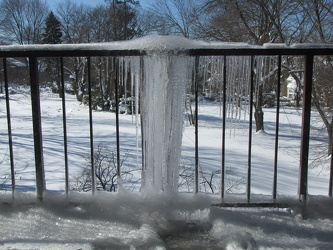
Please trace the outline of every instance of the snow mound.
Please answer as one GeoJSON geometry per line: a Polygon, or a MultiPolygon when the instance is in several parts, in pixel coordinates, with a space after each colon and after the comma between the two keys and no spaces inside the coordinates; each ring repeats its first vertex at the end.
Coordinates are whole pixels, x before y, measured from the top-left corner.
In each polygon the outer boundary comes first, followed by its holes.
{"type": "Polygon", "coordinates": [[[291,206],[289,210],[269,208],[220,208],[210,206],[218,201],[212,196],[205,195],[181,194],[172,197],[162,196],[144,197],[140,195],[131,193],[120,193],[116,194],[100,193],[93,197],[89,194],[72,194],[67,198],[61,195],[47,193],[43,202],[36,201],[35,195],[23,195],[0,205],[0,236],[0,242],[2,249],[131,249],[301,249],[330,249],[333,243],[332,204],[333,200],[326,197],[309,197],[307,209],[310,216],[307,220],[303,219],[297,207],[297,203],[290,202],[291,206]]]}
{"type": "Polygon", "coordinates": [[[252,235],[248,232],[238,232],[240,231],[234,229],[232,225],[230,223],[229,225],[224,223],[223,220],[217,219],[218,220],[214,221],[212,230],[210,231],[210,235],[217,240],[218,244],[222,249],[231,250],[240,250],[244,249],[248,250],[257,249],[257,244],[255,240],[252,235]]]}
{"type": "Polygon", "coordinates": [[[180,51],[192,49],[209,48],[233,48],[246,47],[250,47],[250,45],[246,43],[219,42],[208,42],[197,40],[191,40],[183,37],[177,36],[170,36],[152,35],[124,42],[113,44],[115,43],[110,43],[111,47],[123,46],[123,49],[136,49],[140,50],[160,52],[161,53],[171,51],[180,51]]]}

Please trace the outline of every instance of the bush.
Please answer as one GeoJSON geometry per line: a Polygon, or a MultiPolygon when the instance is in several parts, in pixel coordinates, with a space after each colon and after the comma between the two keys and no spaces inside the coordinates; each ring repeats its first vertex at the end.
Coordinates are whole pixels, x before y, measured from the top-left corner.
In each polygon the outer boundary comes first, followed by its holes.
{"type": "MultiPolygon", "coordinates": [[[[101,190],[105,191],[114,192],[117,190],[118,181],[117,168],[117,158],[116,151],[112,150],[104,146],[98,145],[94,152],[94,162],[96,182],[96,186],[97,190],[101,190]]],[[[80,191],[87,192],[92,190],[92,170],[91,165],[92,165],[90,157],[84,157],[87,163],[76,176],[72,178],[70,186],[73,191],[80,191]]],[[[132,171],[134,171],[122,167],[127,158],[127,153],[120,162],[120,166],[122,170],[121,175],[122,178],[131,179],[133,178],[132,171]]]]}

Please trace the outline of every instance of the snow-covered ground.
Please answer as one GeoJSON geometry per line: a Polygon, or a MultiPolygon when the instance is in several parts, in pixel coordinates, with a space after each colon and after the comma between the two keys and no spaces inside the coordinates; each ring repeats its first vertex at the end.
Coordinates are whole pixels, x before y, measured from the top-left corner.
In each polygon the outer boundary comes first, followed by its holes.
{"type": "Polygon", "coordinates": [[[52,194],[48,194],[43,202],[36,202],[36,198],[18,197],[12,205],[2,203],[0,207],[0,249],[151,249],[332,249],[333,239],[333,231],[332,200],[324,197],[310,197],[308,207],[310,216],[307,220],[303,219],[297,204],[292,204],[291,208],[283,209],[237,208],[221,208],[208,206],[215,200],[211,197],[206,195],[180,194],[171,198],[160,196],[145,198],[136,193],[98,193],[95,197],[83,195],[73,195],[68,199],[60,198],[52,194]]]}
{"type": "MultiPolygon", "coordinates": [[[[139,192],[141,173],[141,150],[137,138],[141,130],[136,127],[135,117],[128,115],[120,115],[120,138],[121,156],[124,160],[123,169],[133,169],[131,180],[124,180],[124,191],[118,194],[99,193],[94,198],[89,194],[71,194],[68,200],[61,194],[65,188],[65,181],[61,98],[48,92],[43,92],[41,98],[42,118],[46,187],[48,191],[43,203],[36,203],[34,195],[28,192],[35,189],[34,157],[31,115],[30,96],[27,92],[10,95],[17,190],[26,193],[18,193],[13,204],[3,203],[0,208],[0,249],[131,249],[187,249],[331,249],[333,244],[333,226],[332,199],[325,197],[328,192],[328,159],[323,163],[313,165],[309,172],[309,203],[306,220],[302,219],[300,206],[297,201],[301,113],[293,108],[282,107],[280,118],[280,126],[278,170],[278,201],[291,203],[291,207],[286,209],[260,209],[256,208],[232,209],[210,207],[210,203],[220,203],[219,194],[180,194],[171,198],[162,196],[144,197],[139,192]]],[[[202,101],[199,106],[199,161],[202,172],[201,178],[209,179],[214,172],[213,183],[213,192],[218,193],[221,162],[221,146],[222,122],[219,104],[202,101]]],[[[226,135],[226,187],[228,200],[245,198],[248,143],[248,117],[240,119],[228,120],[226,135]]],[[[275,135],[275,109],[265,109],[265,132],[253,133],[252,166],[252,178],[251,193],[258,198],[272,194],[275,135]]],[[[70,178],[76,176],[87,163],[86,157],[90,154],[89,123],[88,108],[76,101],[74,96],[66,95],[69,169],[70,178]]],[[[115,113],[93,111],[94,131],[94,146],[103,145],[115,151],[116,144],[115,113]]],[[[0,100],[0,150],[2,162],[1,167],[1,188],[10,190],[10,182],[6,180],[10,173],[5,102],[3,95],[0,100]]],[[[182,166],[191,167],[194,163],[194,128],[185,122],[182,149],[182,166]]],[[[313,118],[311,137],[311,153],[315,156],[319,147],[325,140],[325,134],[320,133],[320,124],[313,118]]],[[[200,192],[212,193],[208,185],[201,184],[200,192]]],[[[193,190],[193,184],[180,186],[181,191],[193,190]]],[[[9,190],[3,201],[11,200],[11,195],[9,190]]]]}

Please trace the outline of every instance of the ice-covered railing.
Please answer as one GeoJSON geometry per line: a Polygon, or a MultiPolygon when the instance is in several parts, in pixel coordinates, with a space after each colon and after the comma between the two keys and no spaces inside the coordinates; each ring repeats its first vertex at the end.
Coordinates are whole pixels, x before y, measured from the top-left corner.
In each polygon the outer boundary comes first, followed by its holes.
{"type": "MultiPolygon", "coordinates": [[[[41,122],[38,59],[48,57],[55,57],[60,58],[60,62],[62,89],[64,97],[64,69],[63,58],[70,57],[87,57],[90,130],[90,142],[92,166],[94,150],[91,90],[91,57],[111,57],[117,73],[114,75],[116,103],[120,102],[118,89],[120,60],[124,63],[132,75],[131,79],[136,97],[136,106],[140,102],[141,117],[142,145],[142,192],[148,193],[173,193],[178,191],[178,169],[180,157],[183,117],[185,102],[186,87],[190,84],[194,98],[194,126],[195,162],[193,167],[194,175],[194,192],[198,193],[199,179],[198,108],[199,92],[200,72],[208,69],[208,64],[212,65],[212,61],[206,60],[207,56],[216,57],[218,75],[221,81],[222,133],[221,168],[220,195],[223,200],[225,193],[226,124],[227,106],[228,99],[227,94],[230,89],[227,85],[228,78],[237,71],[248,85],[246,92],[248,96],[249,111],[248,162],[246,185],[246,198],[250,203],[251,195],[251,187],[252,119],[256,77],[254,76],[255,66],[259,62],[255,57],[268,56],[276,56],[275,60],[277,80],[277,89],[281,88],[281,80],[282,56],[305,56],[303,95],[303,110],[300,165],[299,194],[301,199],[306,200],[308,180],[309,139],[313,61],[314,56],[321,55],[333,55],[333,45],[322,44],[299,44],[288,46],[281,44],[266,44],[262,46],[256,46],[243,43],[226,43],[194,41],[179,37],[167,36],[151,36],[129,41],[121,42],[90,44],[64,45],[13,45],[0,47],[0,55],[3,59],[6,99],[9,149],[11,169],[12,192],[15,193],[15,169],[11,125],[10,106],[8,89],[7,58],[20,57],[28,58],[31,89],[32,115],[33,121],[37,196],[41,199],[46,188],[44,175],[43,146],[41,122]],[[233,59],[234,56],[238,57],[242,56],[247,58],[239,61],[233,59]],[[235,70],[230,74],[229,69],[235,70]]],[[[275,159],[274,163],[272,197],[274,201],[277,196],[277,182],[278,170],[277,163],[279,131],[276,125],[275,142],[275,159]]],[[[116,105],[117,155],[117,165],[118,187],[121,191],[121,172],[119,136],[119,106],[116,105]]],[[[67,154],[66,121],[66,112],[63,112],[66,195],[69,191],[68,163],[67,154]]],[[[96,184],[94,167],[92,167],[92,192],[95,192],[96,184]]],[[[329,183],[329,196],[332,196],[332,159],[329,183]]],[[[279,124],[279,91],[277,91],[277,112],[276,123],[279,124]]],[[[65,111],[65,97],[61,103],[65,111]]]]}
{"type": "Polygon", "coordinates": [[[268,43],[262,46],[256,45],[252,45],[245,43],[223,42],[208,42],[191,40],[175,36],[149,36],[128,41],[104,43],[74,44],[42,45],[16,45],[0,46],[0,51],[2,56],[21,57],[27,57],[31,56],[40,57],[50,56],[48,57],[71,56],[82,55],[82,50],[89,56],[107,55],[120,56],[131,56],[144,55],[153,53],[162,54],[177,55],[181,54],[193,56],[205,55],[273,55],[277,54],[290,55],[303,55],[307,54],[318,55],[330,55],[333,45],[331,44],[295,44],[288,46],[284,44],[268,43]]]}

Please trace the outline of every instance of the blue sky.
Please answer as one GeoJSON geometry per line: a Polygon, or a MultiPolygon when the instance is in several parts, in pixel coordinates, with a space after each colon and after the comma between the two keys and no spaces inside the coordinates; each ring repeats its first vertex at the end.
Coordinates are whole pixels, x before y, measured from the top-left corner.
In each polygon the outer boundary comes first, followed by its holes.
{"type": "MultiPolygon", "coordinates": [[[[96,5],[103,3],[104,3],[104,0],[71,0],[78,3],[82,3],[93,6],[96,5]]],[[[140,3],[143,8],[147,8],[150,2],[154,1],[152,0],[139,0],[140,3]]],[[[46,1],[50,6],[51,7],[65,0],[46,0],[46,1]]]]}

